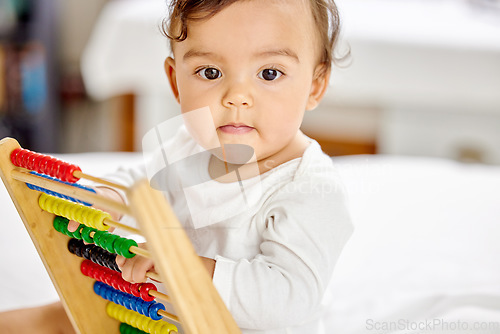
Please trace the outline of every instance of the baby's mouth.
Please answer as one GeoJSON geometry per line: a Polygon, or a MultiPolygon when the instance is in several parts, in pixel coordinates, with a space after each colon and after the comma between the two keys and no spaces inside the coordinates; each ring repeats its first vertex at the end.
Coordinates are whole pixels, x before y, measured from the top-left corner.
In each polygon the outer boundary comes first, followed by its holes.
{"type": "Polygon", "coordinates": [[[222,126],[219,127],[219,130],[224,133],[231,134],[246,134],[256,129],[252,127],[245,124],[238,123],[236,124],[229,124],[222,126]]]}

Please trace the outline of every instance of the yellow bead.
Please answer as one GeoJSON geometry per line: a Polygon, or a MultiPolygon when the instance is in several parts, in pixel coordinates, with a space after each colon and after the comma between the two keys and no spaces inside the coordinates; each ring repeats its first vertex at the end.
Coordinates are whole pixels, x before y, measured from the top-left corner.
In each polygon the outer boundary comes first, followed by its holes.
{"type": "Polygon", "coordinates": [[[152,321],[150,318],[143,316],[141,316],[141,320],[138,328],[141,329],[141,330],[149,333],[149,329],[152,321]]]}

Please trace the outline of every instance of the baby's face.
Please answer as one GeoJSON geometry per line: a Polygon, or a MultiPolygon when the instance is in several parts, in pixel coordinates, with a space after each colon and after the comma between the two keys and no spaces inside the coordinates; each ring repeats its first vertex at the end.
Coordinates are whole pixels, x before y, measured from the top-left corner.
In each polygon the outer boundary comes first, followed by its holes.
{"type": "Polygon", "coordinates": [[[266,159],[283,150],[292,152],[297,138],[305,110],[314,108],[319,100],[310,96],[315,90],[314,74],[318,57],[317,33],[307,1],[252,0],[237,2],[207,20],[189,23],[187,40],[174,44],[174,60],[169,60],[171,76],[183,113],[209,106],[220,144],[243,144],[252,146],[259,160],[266,159]]]}

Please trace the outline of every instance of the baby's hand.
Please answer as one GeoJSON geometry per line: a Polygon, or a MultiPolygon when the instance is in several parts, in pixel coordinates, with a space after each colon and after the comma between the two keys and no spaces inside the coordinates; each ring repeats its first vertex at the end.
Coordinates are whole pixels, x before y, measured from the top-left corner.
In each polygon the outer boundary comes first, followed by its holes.
{"type": "MultiPolygon", "coordinates": [[[[122,197],[115,191],[109,188],[101,187],[92,187],[96,192],[97,195],[123,203],[124,201],[122,197]]],[[[68,225],[68,229],[71,233],[72,232],[76,231],[80,224],[77,222],[73,221],[69,221],[68,225]]],[[[120,220],[121,216],[120,214],[104,210],[98,206],[91,206],[93,207],[100,210],[109,212],[111,215],[113,220],[117,221],[120,220]]],[[[111,227],[106,231],[111,232],[115,229],[111,227]]]]}
{"type": "MultiPolygon", "coordinates": [[[[142,283],[147,281],[146,272],[152,271],[154,267],[154,263],[151,259],[140,256],[135,256],[129,259],[119,255],[116,258],[116,262],[118,266],[122,272],[123,279],[129,282],[134,283],[142,283]]],[[[139,248],[146,249],[145,244],[139,244],[139,248]]]]}

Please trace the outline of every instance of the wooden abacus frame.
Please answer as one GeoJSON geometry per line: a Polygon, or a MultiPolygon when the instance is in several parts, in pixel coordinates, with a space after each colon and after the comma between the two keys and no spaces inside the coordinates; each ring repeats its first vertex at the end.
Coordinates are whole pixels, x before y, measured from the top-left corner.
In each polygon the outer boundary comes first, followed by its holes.
{"type": "Polygon", "coordinates": [[[155,263],[155,267],[168,290],[172,305],[179,318],[183,330],[187,333],[200,333],[235,334],[241,332],[221,299],[200,259],[195,252],[187,236],[164,197],[161,193],[151,188],[146,180],[138,183],[131,189],[125,190],[131,205],[127,206],[74,187],[69,186],[35,176],[16,166],[10,160],[11,153],[20,147],[17,141],[11,138],[5,138],[0,141],[0,175],[60,297],[67,313],[76,331],[82,334],[109,333],[119,333],[119,321],[107,316],[105,309],[108,302],[92,291],[94,280],[80,273],[81,259],[70,253],[67,249],[68,237],[55,231],[52,226],[53,214],[43,211],[38,204],[39,192],[27,188],[25,181],[56,192],[98,205],[108,210],[131,215],[137,220],[141,231],[148,243],[148,249],[155,263]]]}

